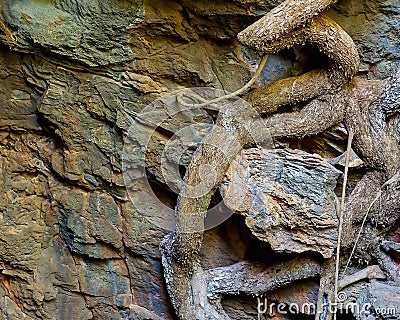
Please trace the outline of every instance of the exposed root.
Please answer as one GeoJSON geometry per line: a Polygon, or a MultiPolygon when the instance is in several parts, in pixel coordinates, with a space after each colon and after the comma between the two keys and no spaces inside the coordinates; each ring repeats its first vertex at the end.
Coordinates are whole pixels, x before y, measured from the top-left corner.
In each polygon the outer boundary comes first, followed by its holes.
{"type": "MultiPolygon", "coordinates": [[[[217,104],[222,101],[227,99],[234,98],[244,93],[255,83],[262,71],[268,59],[268,55],[265,55],[262,59],[258,67],[256,72],[250,81],[245,85],[241,88],[232,93],[210,100],[206,100],[198,95],[193,93],[193,97],[200,101],[204,102],[197,104],[192,104],[184,102],[182,98],[187,97],[182,93],[179,97],[178,95],[179,102],[182,106],[190,108],[206,108],[213,105],[217,104]]],[[[214,110],[219,110],[218,105],[211,108],[214,110]]],[[[191,96],[188,98],[192,98],[191,96]]]]}
{"type": "MultiPolygon", "coordinates": [[[[359,57],[353,41],[336,23],[324,16],[318,16],[325,8],[337,1],[323,1],[287,0],[260,20],[239,34],[238,38],[244,44],[267,53],[272,53],[297,44],[311,43],[326,55],[330,62],[327,69],[315,70],[298,77],[282,80],[268,86],[261,87],[248,95],[248,101],[255,107],[254,111],[237,104],[223,108],[217,121],[217,129],[212,130],[195,153],[184,179],[186,183],[178,199],[176,231],[165,240],[163,246],[163,260],[169,292],[178,315],[182,319],[193,318],[196,308],[194,304],[196,292],[193,281],[199,275],[198,254],[201,245],[204,226],[204,218],[208,208],[212,194],[221,183],[227,168],[239,151],[255,142],[252,132],[257,131],[257,123],[251,132],[249,128],[257,113],[267,114],[278,110],[280,106],[289,106],[307,102],[307,105],[297,112],[272,115],[264,120],[264,125],[268,127],[270,136],[275,139],[301,137],[318,134],[345,119],[349,132],[354,132],[354,148],[366,164],[367,169],[382,172],[384,176],[389,177],[399,171],[400,155],[398,148],[398,134],[393,125],[382,125],[382,121],[396,123],[393,116],[399,105],[388,108],[390,101],[397,101],[397,95],[390,92],[399,85],[393,80],[391,86],[382,81],[370,82],[363,80],[356,80],[348,84],[349,79],[358,71],[359,57]],[[383,116],[375,122],[372,115],[379,114],[378,109],[383,116]],[[213,171],[212,175],[206,173],[211,167],[213,171]]],[[[322,306],[328,301],[334,301],[336,291],[343,285],[338,282],[338,265],[332,258],[323,264],[321,274],[321,287],[319,295],[319,312],[323,319],[331,319],[333,315],[322,306]]],[[[231,289],[245,290],[246,283],[236,283],[231,289]]],[[[226,289],[209,289],[216,294],[224,294],[223,290],[231,290],[223,282],[226,289]]],[[[207,107],[214,102],[204,102],[197,106],[207,107]]],[[[350,199],[349,207],[356,208],[355,202],[350,199]]],[[[349,224],[343,220],[345,232],[349,228],[349,224]]],[[[344,236],[344,243],[346,248],[348,239],[344,236]]],[[[256,142],[263,141],[258,136],[256,142]]]]}
{"type": "MultiPolygon", "coordinates": [[[[338,236],[336,256],[335,272],[334,295],[335,303],[337,303],[338,291],[339,272],[340,264],[340,255],[341,243],[343,223],[343,219],[345,208],[345,202],[347,183],[348,177],[349,161],[349,157],[351,149],[352,142],[354,136],[352,131],[349,132],[346,154],[345,167],[344,179],[343,183],[341,201],[339,213],[339,221],[338,236]]],[[[333,318],[336,319],[336,313],[333,318]]]]}
{"type": "Polygon", "coordinates": [[[271,136],[273,139],[288,138],[298,138],[315,135],[327,129],[343,120],[346,105],[345,92],[343,91],[338,92],[340,93],[319,97],[313,100],[300,110],[296,112],[275,114],[265,119],[265,124],[268,128],[271,136]]]}
{"type": "Polygon", "coordinates": [[[348,276],[346,276],[338,282],[338,290],[341,290],[355,283],[363,280],[367,280],[378,279],[382,280],[386,279],[386,276],[384,272],[377,265],[373,265],[366,268],[360,271],[348,276]]]}
{"type": "Polygon", "coordinates": [[[355,241],[350,255],[346,264],[345,268],[343,272],[343,275],[345,275],[350,263],[356,249],[362,233],[371,209],[381,196],[382,194],[382,189],[383,189],[399,181],[400,177],[400,172],[398,173],[397,173],[391,178],[382,185],[376,196],[369,206],[365,214],[358,233],[355,241]]]}
{"type": "Polygon", "coordinates": [[[315,260],[303,258],[277,264],[267,267],[262,264],[247,262],[241,262],[230,266],[213,269],[208,272],[210,278],[207,292],[209,299],[216,299],[223,295],[235,295],[239,294],[252,295],[261,295],[266,293],[288,285],[296,281],[301,280],[319,277],[321,270],[320,262],[315,260]]]}

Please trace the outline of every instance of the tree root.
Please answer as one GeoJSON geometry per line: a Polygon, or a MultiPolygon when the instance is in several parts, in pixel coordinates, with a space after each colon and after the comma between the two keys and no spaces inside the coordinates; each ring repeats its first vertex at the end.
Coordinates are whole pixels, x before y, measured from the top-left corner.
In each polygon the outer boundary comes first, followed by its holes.
{"type": "Polygon", "coordinates": [[[355,283],[363,280],[367,280],[378,279],[382,280],[386,279],[386,275],[385,274],[378,265],[373,265],[359,271],[351,275],[343,277],[344,278],[340,280],[338,284],[338,289],[339,291],[355,283]]]}
{"type": "Polygon", "coordinates": [[[213,269],[208,271],[210,278],[207,292],[209,299],[216,299],[223,295],[236,295],[241,294],[258,296],[288,285],[296,281],[306,279],[317,278],[321,272],[321,267],[319,261],[307,258],[303,258],[281,263],[268,267],[262,264],[247,262],[241,262],[230,266],[213,269]]]}
{"type": "MultiPolygon", "coordinates": [[[[232,105],[222,110],[217,121],[217,126],[206,137],[194,154],[184,179],[186,183],[179,196],[176,210],[177,216],[176,231],[165,239],[161,247],[167,285],[173,305],[180,319],[196,319],[196,289],[194,280],[202,273],[198,263],[198,255],[202,240],[204,220],[212,195],[223,179],[226,169],[240,150],[270,137],[254,137],[254,132],[263,132],[262,126],[254,120],[258,113],[268,113],[276,111],[280,106],[296,104],[314,99],[298,112],[273,115],[264,120],[272,138],[302,137],[317,134],[345,119],[346,127],[354,133],[354,144],[356,152],[361,156],[367,168],[387,178],[392,176],[398,171],[400,162],[399,138],[396,114],[399,108],[397,97],[398,93],[391,92],[399,86],[398,76],[388,82],[357,79],[347,85],[348,80],[357,72],[359,60],[355,46],[350,37],[335,23],[328,18],[316,15],[336,1],[313,1],[287,0],[260,20],[239,34],[238,39],[248,46],[268,53],[272,53],[297,44],[311,43],[323,52],[331,60],[328,69],[312,71],[302,76],[283,80],[256,90],[247,97],[256,110],[244,107],[240,103],[232,105]],[[214,175],[206,174],[211,167],[214,175]]],[[[322,267],[320,302],[333,301],[334,283],[334,263],[328,259],[322,267]]],[[[383,192],[382,198],[389,209],[398,211],[399,204],[383,192]]],[[[354,198],[350,197],[349,205],[352,209],[364,207],[354,198]]],[[[330,319],[331,315],[319,308],[324,319],[330,319]]],[[[353,228],[345,223],[344,230],[349,230],[353,228]]],[[[349,239],[343,238],[344,245],[349,244],[349,239]]],[[[395,217],[394,211],[390,211],[390,217],[395,217]]],[[[353,193],[364,188],[360,185],[353,193]]],[[[356,212],[354,217],[359,217],[360,213],[356,212]]]]}

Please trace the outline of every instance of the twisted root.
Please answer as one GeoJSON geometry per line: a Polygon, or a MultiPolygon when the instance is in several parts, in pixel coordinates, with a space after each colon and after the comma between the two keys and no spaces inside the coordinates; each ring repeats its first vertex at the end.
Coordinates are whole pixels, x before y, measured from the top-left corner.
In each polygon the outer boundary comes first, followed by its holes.
{"type": "MultiPolygon", "coordinates": [[[[177,216],[176,231],[165,239],[161,245],[165,277],[170,296],[178,316],[182,319],[195,319],[195,309],[192,286],[198,268],[198,254],[200,249],[204,227],[204,220],[212,195],[219,186],[230,163],[240,151],[254,143],[254,133],[260,124],[254,123],[249,128],[249,123],[258,112],[267,113],[277,110],[280,106],[303,102],[321,96],[308,104],[298,113],[272,116],[265,121],[273,138],[288,136],[292,137],[316,134],[326,129],[343,118],[345,103],[341,96],[330,94],[343,86],[357,72],[359,60],[356,48],[352,40],[338,25],[328,18],[316,15],[337,1],[311,1],[287,0],[264,17],[240,33],[238,39],[244,44],[267,53],[273,53],[298,44],[312,43],[329,58],[330,63],[327,69],[315,70],[298,77],[283,80],[266,87],[259,88],[249,95],[248,99],[255,108],[244,108],[239,104],[234,104],[221,111],[217,121],[217,126],[208,135],[194,154],[185,177],[186,185],[179,196],[176,210],[177,216]],[[201,171],[204,165],[213,166],[215,175],[212,177],[213,185],[204,184],[198,196],[192,196],[190,186],[200,185],[205,180],[201,171]],[[227,143],[232,136],[237,143],[227,143]],[[323,113],[317,112],[325,108],[323,113]]],[[[258,142],[270,137],[258,137],[258,142]]]]}

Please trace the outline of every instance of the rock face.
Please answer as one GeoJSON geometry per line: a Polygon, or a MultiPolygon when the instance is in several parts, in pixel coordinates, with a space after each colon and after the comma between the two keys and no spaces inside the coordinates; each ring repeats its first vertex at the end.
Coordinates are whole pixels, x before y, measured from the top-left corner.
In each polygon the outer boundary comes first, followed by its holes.
{"type": "Polygon", "coordinates": [[[392,320],[399,319],[400,309],[399,300],[400,302],[400,287],[389,286],[376,281],[372,281],[370,285],[365,289],[359,297],[357,301],[359,305],[365,306],[364,310],[360,310],[360,312],[356,313],[356,320],[372,319],[375,315],[383,319],[390,319],[392,320]]]}
{"type": "Polygon", "coordinates": [[[224,199],[227,206],[242,213],[246,218],[246,224],[254,235],[261,240],[268,242],[276,252],[300,252],[312,251],[321,253],[325,258],[331,257],[337,240],[337,207],[338,201],[334,193],[337,178],[341,173],[319,156],[309,154],[303,151],[287,149],[281,150],[249,149],[242,152],[228,171],[226,185],[222,187],[224,199]]]}
{"type": "MultiPolygon", "coordinates": [[[[280,2],[275,0],[175,1],[121,0],[51,0],[3,0],[0,6],[0,178],[0,319],[175,319],[166,291],[161,268],[159,243],[168,231],[156,226],[142,216],[134,204],[144,200],[138,195],[129,197],[125,189],[122,169],[123,137],[131,126],[133,118],[151,102],[167,92],[187,87],[207,86],[231,92],[245,84],[253,74],[259,60],[258,54],[241,47],[235,39],[237,33],[280,2]]],[[[355,40],[361,54],[363,71],[373,78],[385,78],[400,62],[398,1],[367,1],[345,0],[329,11],[329,15],[338,21],[355,40]]],[[[205,234],[202,256],[203,267],[209,269],[229,265],[254,255],[255,247],[265,251],[265,257],[260,253],[258,258],[273,257],[274,253],[247,232],[240,219],[235,218],[205,234]]],[[[174,208],[176,196],[167,186],[160,168],[162,150],[171,136],[183,126],[195,123],[213,123],[215,114],[201,110],[175,121],[176,125],[164,124],[154,132],[146,162],[152,189],[167,206],[174,208]]],[[[328,256],[332,251],[330,229],[337,223],[332,216],[333,202],[327,198],[328,208],[323,214],[316,206],[313,212],[329,220],[316,219],[316,225],[325,228],[324,235],[311,244],[297,241],[286,227],[267,235],[254,216],[248,215],[246,223],[259,238],[270,241],[278,251],[286,251],[286,246],[295,247],[298,252],[311,249],[328,256]],[[286,244],[273,242],[278,234],[286,236],[286,244]],[[321,240],[329,242],[327,252],[318,247],[321,240]]],[[[300,73],[310,66],[306,52],[299,50],[272,57],[259,82],[265,83],[300,73]]],[[[329,133],[314,140],[282,142],[310,149],[330,158],[339,157],[343,146],[343,137],[329,133]]],[[[330,192],[337,172],[326,164],[314,178],[330,192]]],[[[183,172],[195,147],[195,143],[187,152],[181,164],[183,172]]],[[[240,302],[229,300],[229,310],[244,310],[240,302]]],[[[290,154],[280,155],[281,166],[290,154]]],[[[252,314],[243,313],[242,319],[250,319],[252,314]]]]}

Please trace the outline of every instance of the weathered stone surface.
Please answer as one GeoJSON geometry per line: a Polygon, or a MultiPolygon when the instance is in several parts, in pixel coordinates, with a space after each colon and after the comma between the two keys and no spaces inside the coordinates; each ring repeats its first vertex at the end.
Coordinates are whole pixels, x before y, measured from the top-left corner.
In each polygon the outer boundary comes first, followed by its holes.
{"type": "Polygon", "coordinates": [[[398,23],[400,15],[398,0],[380,0],[371,2],[367,0],[357,1],[350,0],[348,1],[340,1],[328,14],[345,29],[357,44],[360,54],[362,63],[360,67],[360,71],[367,71],[370,78],[374,78],[381,79],[390,76],[400,65],[399,27],[398,23]]]}
{"type": "Polygon", "coordinates": [[[131,307],[131,309],[128,314],[126,319],[133,320],[161,320],[163,319],[152,312],[142,307],[135,305],[131,307]]]}
{"type": "Polygon", "coordinates": [[[361,312],[356,312],[355,316],[357,320],[389,319],[394,320],[400,319],[400,288],[387,285],[373,280],[371,283],[358,298],[356,302],[361,312]]]}
{"type": "MultiPolygon", "coordinates": [[[[5,0],[0,3],[0,205],[0,319],[174,319],[163,280],[158,245],[167,232],[142,215],[134,204],[149,205],[139,192],[130,198],[125,190],[122,169],[123,137],[132,125],[132,120],[152,101],[168,92],[186,87],[204,86],[233,91],[245,84],[258,66],[259,54],[241,47],[235,39],[236,33],[278,4],[282,0],[260,1],[227,0],[222,2],[189,0],[176,1],[62,0],[5,0]]],[[[363,71],[373,78],[384,78],[399,64],[398,5],[396,1],[364,1],[344,0],[328,12],[351,34],[360,50],[363,71]]],[[[153,135],[146,163],[152,187],[156,186],[158,197],[170,208],[174,208],[176,195],[166,187],[166,176],[172,189],[179,184],[175,169],[177,165],[186,166],[206,129],[203,124],[213,124],[215,114],[201,110],[193,110],[167,120],[153,135]],[[188,141],[169,140],[177,131],[195,123],[201,128],[188,141]],[[170,149],[164,155],[169,162],[162,173],[160,163],[167,141],[170,149]],[[176,153],[183,154],[177,164],[176,153]]],[[[202,253],[202,266],[205,270],[234,264],[250,256],[266,260],[270,258],[266,243],[256,243],[238,218],[206,233],[202,253]]],[[[301,48],[271,57],[257,85],[304,72],[313,62],[301,48]]],[[[306,235],[316,243],[293,242],[294,231],[287,227],[279,231],[291,235],[286,247],[268,236],[278,251],[315,250],[329,256],[335,241],[329,232],[337,224],[330,206],[326,212],[327,223],[320,234],[306,235]],[[327,252],[320,249],[320,239],[326,240],[327,252]]],[[[342,154],[346,132],[332,130],[325,134],[309,140],[281,142],[291,147],[315,151],[327,158],[334,158],[342,154]]],[[[246,222],[262,240],[266,240],[265,229],[255,229],[259,221],[249,215],[246,222]]],[[[241,306],[236,300],[226,307],[240,315],[241,306]]],[[[286,225],[297,223],[300,231],[310,224],[288,219],[286,225]]],[[[282,301],[297,301],[296,294],[282,294],[282,301]]],[[[160,217],[160,212],[149,209],[149,216],[160,217]]],[[[299,232],[295,241],[304,241],[299,232]]]]}
{"type": "Polygon", "coordinates": [[[90,1],[82,4],[72,1],[56,1],[52,2],[38,1],[32,5],[29,1],[20,0],[18,1],[5,1],[2,5],[3,14],[5,18],[3,22],[10,27],[13,40],[9,45],[15,49],[23,51],[43,49],[86,64],[92,66],[102,66],[110,64],[123,62],[133,58],[132,50],[126,46],[127,30],[129,25],[134,24],[141,6],[133,1],[124,2],[118,1],[90,1]],[[113,13],[114,19],[107,18],[113,13]],[[104,31],[99,33],[99,29],[104,31]]]}
{"type": "Polygon", "coordinates": [[[36,116],[36,105],[35,103],[40,97],[37,92],[27,85],[26,75],[21,64],[23,60],[22,56],[14,54],[6,50],[0,48],[0,66],[0,96],[2,107],[0,110],[0,128],[3,130],[39,130],[41,129],[36,116]]]}
{"type": "Polygon", "coordinates": [[[61,227],[61,234],[71,250],[79,254],[83,254],[93,258],[116,258],[121,257],[120,252],[123,246],[122,239],[122,217],[119,209],[113,198],[107,194],[102,194],[94,192],[89,194],[81,190],[55,189],[51,191],[55,202],[54,207],[58,214],[61,227]]]}
{"type": "Polygon", "coordinates": [[[197,0],[193,1],[183,0],[182,5],[187,11],[190,18],[190,23],[198,34],[219,39],[230,39],[235,37],[237,33],[244,29],[250,22],[254,20],[253,16],[261,15],[270,10],[282,1],[277,0],[257,1],[227,1],[226,3],[222,3],[213,1],[201,1],[197,0]],[[222,15],[225,19],[220,19],[222,15]],[[239,19],[243,17],[248,19],[239,19]]]}
{"type": "Polygon", "coordinates": [[[1,150],[2,157],[1,176],[1,182],[2,192],[5,196],[1,205],[2,217],[1,231],[2,245],[0,250],[2,279],[8,294],[5,303],[11,299],[14,303],[9,304],[11,313],[18,314],[23,318],[25,313],[28,317],[49,319],[55,311],[60,312],[64,303],[72,305],[65,313],[74,318],[80,313],[84,319],[91,319],[92,315],[85,303],[84,297],[78,294],[79,290],[79,284],[76,278],[78,274],[74,261],[65,245],[58,236],[58,229],[56,225],[57,215],[51,205],[48,183],[57,183],[49,175],[49,171],[46,164],[36,152],[39,148],[44,154],[49,151],[49,140],[33,134],[11,134],[2,139],[1,150]],[[18,305],[19,311],[12,307],[18,305]]]}
{"type": "Polygon", "coordinates": [[[325,257],[330,257],[333,253],[336,241],[337,213],[337,199],[333,191],[340,173],[325,160],[319,156],[299,151],[287,149],[282,150],[250,149],[242,152],[240,156],[231,167],[227,174],[227,181],[222,188],[225,203],[232,209],[237,211],[246,216],[246,224],[256,237],[269,243],[273,249],[279,252],[296,252],[313,251],[321,253],[325,257]]]}

